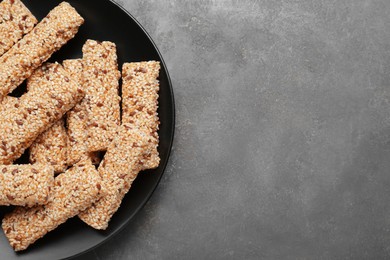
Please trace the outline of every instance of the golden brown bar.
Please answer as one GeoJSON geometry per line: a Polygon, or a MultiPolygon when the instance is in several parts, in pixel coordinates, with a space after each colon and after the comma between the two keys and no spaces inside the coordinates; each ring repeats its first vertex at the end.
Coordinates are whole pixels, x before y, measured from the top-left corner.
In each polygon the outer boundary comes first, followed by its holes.
{"type": "Polygon", "coordinates": [[[14,90],[20,84],[33,73],[33,71],[37,68],[68,41],[74,37],[77,32],[79,27],[84,21],[82,17],[78,14],[76,10],[67,3],[64,2],[55,8],[30,32],[26,35],[6,53],[0,57],[0,100],[6,95],[14,90]]]}
{"type": "Polygon", "coordinates": [[[18,41],[27,33],[30,32],[38,21],[34,16],[23,3],[19,0],[5,0],[0,3],[0,20],[3,22],[0,22],[0,57],[7,51],[18,41]]]}
{"type": "Polygon", "coordinates": [[[99,173],[102,178],[102,189],[103,197],[92,206],[85,211],[79,214],[79,218],[92,227],[96,229],[106,229],[111,218],[118,209],[124,196],[129,190],[132,184],[139,172],[144,166],[148,159],[145,157],[154,148],[150,144],[153,138],[143,129],[137,129],[134,125],[124,124],[117,129],[114,140],[110,145],[106,153],[103,161],[98,168],[99,173]]]}
{"type": "Polygon", "coordinates": [[[0,120],[0,158],[0,164],[9,164],[20,156],[33,142],[38,136],[49,128],[57,121],[68,111],[83,98],[84,93],[79,86],[60,65],[56,64],[46,64],[33,72],[42,79],[39,83],[39,87],[32,89],[21,97],[15,107],[3,111],[0,120]]]}
{"type": "Polygon", "coordinates": [[[39,164],[29,165],[0,165],[0,205],[4,206],[13,205],[26,206],[30,207],[39,204],[46,204],[49,196],[50,190],[54,183],[54,172],[52,167],[44,164],[39,164]]]}
{"type": "Polygon", "coordinates": [[[158,148],[158,139],[159,120],[157,111],[158,107],[158,101],[159,83],[158,79],[160,68],[160,63],[156,61],[151,61],[145,62],[124,63],[122,70],[123,78],[122,91],[122,123],[130,123],[140,127],[146,127],[151,135],[155,137],[154,149],[153,149],[149,160],[143,169],[150,169],[158,167],[160,160],[157,148],[158,148]]]}
{"type": "Polygon", "coordinates": [[[83,47],[83,86],[86,91],[85,102],[88,119],[87,124],[88,137],[87,140],[87,147],[90,152],[106,150],[112,138],[112,134],[120,123],[120,97],[118,93],[120,73],[118,69],[116,49],[116,45],[111,42],[99,42],[91,40],[87,40],[83,47]]]}
{"type": "Polygon", "coordinates": [[[2,227],[9,242],[15,251],[25,250],[29,246],[49,232],[53,230],[68,219],[76,215],[80,212],[91,206],[98,198],[101,187],[101,178],[89,160],[82,162],[56,177],[52,193],[46,206],[37,206],[30,209],[19,207],[3,218],[2,227]]]}

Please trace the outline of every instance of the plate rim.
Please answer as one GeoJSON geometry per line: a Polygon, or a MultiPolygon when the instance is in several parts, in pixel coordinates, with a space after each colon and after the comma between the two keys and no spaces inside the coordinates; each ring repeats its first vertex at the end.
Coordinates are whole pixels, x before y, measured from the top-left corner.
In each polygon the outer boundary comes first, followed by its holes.
{"type": "Polygon", "coordinates": [[[162,173],[158,179],[156,185],[147,197],[145,197],[143,201],[134,212],[134,213],[127,218],[124,222],[119,225],[119,227],[106,237],[104,240],[89,248],[76,254],[63,258],[59,258],[59,260],[73,259],[80,256],[85,254],[97,248],[110,240],[114,237],[125,228],[139,211],[144,208],[144,207],[151,197],[157,188],[164,174],[169,161],[172,149],[175,131],[176,116],[176,112],[175,101],[171,78],[165,62],[160,51],[151,36],[141,24],[131,13],[118,3],[113,0],[106,0],[110,3],[121,9],[124,12],[135,22],[148,38],[152,44],[158,55],[160,59],[161,64],[164,69],[166,73],[169,88],[170,96],[172,107],[172,116],[171,133],[171,137],[169,141],[169,147],[166,159],[163,163],[162,173]]]}

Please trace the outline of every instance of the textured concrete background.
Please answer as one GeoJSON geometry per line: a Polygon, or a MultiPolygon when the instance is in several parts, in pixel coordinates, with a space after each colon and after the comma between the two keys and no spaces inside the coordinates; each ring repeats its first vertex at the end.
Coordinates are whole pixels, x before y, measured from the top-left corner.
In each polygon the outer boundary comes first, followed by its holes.
{"type": "Polygon", "coordinates": [[[177,125],[172,157],[162,181],[151,200],[126,229],[109,242],[78,259],[119,260],[128,259],[385,259],[390,257],[390,0],[283,0],[199,0],[191,1],[169,0],[118,1],[144,25],[160,49],[167,63],[173,82],[177,108],[177,125]]]}

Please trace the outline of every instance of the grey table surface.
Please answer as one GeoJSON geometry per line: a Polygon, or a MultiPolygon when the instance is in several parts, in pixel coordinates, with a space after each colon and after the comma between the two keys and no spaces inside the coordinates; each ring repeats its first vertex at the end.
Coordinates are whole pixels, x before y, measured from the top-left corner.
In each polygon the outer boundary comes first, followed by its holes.
{"type": "Polygon", "coordinates": [[[117,1],[134,15],[152,36],[166,61],[172,80],[176,99],[177,117],[176,133],[172,154],[163,179],[149,202],[125,229],[104,245],[76,259],[120,260],[125,259],[390,259],[390,14],[390,1],[386,0],[199,0],[191,1],[169,0],[117,1]]]}

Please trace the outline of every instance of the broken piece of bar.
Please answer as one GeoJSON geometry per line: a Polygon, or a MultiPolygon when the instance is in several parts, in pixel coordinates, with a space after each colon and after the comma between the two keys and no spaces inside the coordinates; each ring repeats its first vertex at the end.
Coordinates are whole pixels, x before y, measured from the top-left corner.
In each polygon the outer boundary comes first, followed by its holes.
{"type": "Polygon", "coordinates": [[[17,207],[14,211],[8,214],[3,218],[2,225],[5,234],[14,250],[17,251],[25,250],[30,245],[43,236],[70,218],[89,207],[98,199],[102,181],[98,173],[89,160],[81,162],[55,178],[55,183],[47,204],[43,206],[37,206],[30,208],[17,207]]]}
{"type": "Polygon", "coordinates": [[[7,51],[18,41],[27,33],[30,32],[38,21],[34,16],[23,3],[19,0],[3,0],[0,4],[0,57],[7,51]]]}
{"type": "Polygon", "coordinates": [[[104,194],[94,205],[78,215],[81,220],[95,229],[106,229],[111,218],[118,209],[124,196],[129,190],[138,173],[143,169],[144,165],[147,161],[146,155],[150,153],[153,148],[152,142],[154,137],[150,136],[148,132],[143,129],[137,128],[130,124],[124,124],[117,129],[115,136],[106,153],[103,160],[98,169],[99,173],[102,178],[102,193],[104,194]]]}
{"type": "Polygon", "coordinates": [[[39,87],[32,89],[21,97],[15,107],[2,111],[2,115],[0,118],[0,131],[3,135],[0,135],[0,164],[9,164],[20,156],[33,142],[38,136],[49,128],[82,99],[84,94],[77,83],[69,75],[60,64],[45,64],[33,73],[38,74],[42,79],[39,83],[39,87]]]}
{"type": "Polygon", "coordinates": [[[144,169],[150,169],[158,167],[160,160],[158,150],[157,151],[159,138],[158,139],[159,120],[157,111],[158,107],[158,101],[159,83],[158,79],[160,67],[160,63],[156,61],[151,61],[147,62],[142,62],[124,63],[122,70],[122,78],[123,82],[122,87],[122,123],[130,123],[140,127],[146,127],[151,135],[155,137],[154,148],[149,156],[148,162],[144,165],[144,169]]]}
{"type": "Polygon", "coordinates": [[[49,196],[50,191],[54,183],[54,172],[52,167],[44,164],[39,164],[29,165],[0,165],[0,205],[5,206],[14,205],[25,206],[29,207],[40,204],[46,204],[49,196]]]}
{"type": "Polygon", "coordinates": [[[31,31],[27,34],[17,43],[10,48],[5,54],[0,57],[0,100],[6,95],[11,92],[27,78],[44,62],[56,51],[60,48],[67,42],[74,37],[84,20],[70,4],[63,2],[55,8],[31,31]]]}
{"type": "Polygon", "coordinates": [[[83,47],[83,87],[86,91],[85,102],[88,120],[87,121],[87,127],[88,135],[86,140],[86,144],[89,152],[106,150],[112,138],[112,134],[120,123],[120,97],[118,92],[120,73],[118,69],[116,47],[114,43],[106,41],[102,42],[91,40],[87,40],[83,47]]]}

